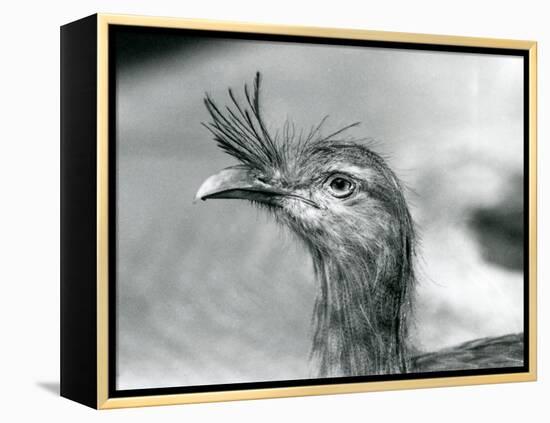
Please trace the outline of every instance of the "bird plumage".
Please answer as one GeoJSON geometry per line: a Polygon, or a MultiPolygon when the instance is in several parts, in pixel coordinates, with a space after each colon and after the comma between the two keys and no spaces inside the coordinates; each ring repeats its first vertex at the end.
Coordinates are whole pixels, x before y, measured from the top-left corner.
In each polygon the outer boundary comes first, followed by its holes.
{"type": "Polygon", "coordinates": [[[412,359],[412,368],[417,372],[425,372],[474,369],[481,369],[511,367],[522,367],[524,363],[524,338],[522,333],[483,338],[463,343],[459,345],[443,349],[436,352],[422,353],[415,355],[412,359]]]}
{"type": "Polygon", "coordinates": [[[408,332],[416,280],[414,266],[416,243],[415,228],[405,199],[403,185],[382,157],[357,140],[345,136],[345,132],[358,123],[346,126],[324,136],[322,130],[326,118],[305,134],[298,134],[288,123],[280,134],[272,135],[262,119],[260,97],[261,75],[257,73],[252,92],[245,84],[243,104],[230,89],[231,107],[219,108],[208,94],[204,102],[212,120],[205,124],[221,149],[238,160],[239,164],[207,179],[197,193],[197,198],[238,198],[250,200],[269,210],[278,222],[290,228],[310,252],[319,289],[313,313],[313,338],[311,358],[318,364],[318,376],[340,376],[399,373],[411,371],[411,357],[408,332]]]}

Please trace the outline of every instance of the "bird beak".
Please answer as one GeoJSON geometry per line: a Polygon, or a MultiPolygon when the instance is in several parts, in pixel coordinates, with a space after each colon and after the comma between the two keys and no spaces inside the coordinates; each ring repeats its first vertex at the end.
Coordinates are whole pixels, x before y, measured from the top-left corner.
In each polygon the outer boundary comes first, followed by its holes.
{"type": "Polygon", "coordinates": [[[195,200],[220,199],[244,199],[272,205],[281,205],[278,201],[283,197],[291,197],[299,200],[316,208],[320,208],[314,201],[273,186],[258,180],[252,172],[244,168],[235,167],[225,169],[207,178],[199,188],[195,196],[195,200]]]}
{"type": "Polygon", "coordinates": [[[280,197],[288,194],[281,190],[275,188],[258,180],[249,170],[237,167],[235,168],[227,168],[207,178],[199,188],[195,196],[195,200],[220,199],[243,199],[252,200],[265,203],[272,203],[275,197],[280,197]]]}

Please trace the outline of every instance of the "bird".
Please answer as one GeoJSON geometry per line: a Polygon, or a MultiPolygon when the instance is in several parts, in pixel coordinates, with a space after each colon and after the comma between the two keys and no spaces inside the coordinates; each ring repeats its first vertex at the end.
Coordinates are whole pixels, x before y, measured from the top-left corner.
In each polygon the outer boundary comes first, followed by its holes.
{"type": "Polygon", "coordinates": [[[318,291],[312,314],[312,335],[310,359],[315,365],[317,377],[379,375],[492,367],[514,367],[523,365],[523,334],[481,339],[436,352],[422,352],[412,344],[410,333],[417,280],[416,264],[418,245],[418,236],[405,196],[404,185],[384,159],[364,142],[346,135],[350,129],[359,126],[357,121],[324,135],[324,127],[327,117],[307,131],[298,133],[289,122],[273,135],[263,118],[260,99],[262,75],[257,71],[251,88],[244,84],[244,99],[229,88],[229,105],[221,108],[207,92],[203,101],[211,120],[202,123],[222,151],[236,159],[238,163],[208,177],[197,190],[195,200],[228,199],[246,200],[269,213],[277,223],[287,228],[310,254],[318,291]]]}

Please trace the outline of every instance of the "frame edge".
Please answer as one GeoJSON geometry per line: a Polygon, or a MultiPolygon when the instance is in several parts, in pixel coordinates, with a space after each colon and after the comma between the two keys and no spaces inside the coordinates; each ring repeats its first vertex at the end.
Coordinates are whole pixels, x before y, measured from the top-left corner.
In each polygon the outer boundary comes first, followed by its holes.
{"type": "Polygon", "coordinates": [[[61,233],[60,270],[60,316],[60,395],[90,407],[96,408],[95,393],[97,386],[96,372],[97,362],[95,347],[96,329],[95,324],[97,316],[96,311],[95,271],[96,187],[94,175],[96,162],[95,142],[96,136],[96,69],[96,41],[95,32],[97,16],[92,15],[61,27],[61,64],[60,152],[61,156],[60,177],[61,188],[60,221],[61,233]]]}
{"type": "Polygon", "coordinates": [[[537,120],[537,78],[538,74],[537,63],[537,50],[538,46],[536,42],[531,42],[528,50],[529,70],[529,122],[524,123],[529,126],[529,229],[529,303],[529,373],[533,376],[533,381],[537,380],[537,277],[537,186],[537,120]]]}
{"type": "Polygon", "coordinates": [[[305,36],[327,38],[367,40],[440,45],[453,45],[470,47],[504,48],[523,50],[529,50],[537,42],[529,40],[523,40],[477,37],[437,34],[414,33],[371,30],[352,28],[341,28],[306,26],[272,24],[189,18],[165,17],[102,13],[97,16],[109,24],[118,25],[192,29],[279,35],[305,36]]]}

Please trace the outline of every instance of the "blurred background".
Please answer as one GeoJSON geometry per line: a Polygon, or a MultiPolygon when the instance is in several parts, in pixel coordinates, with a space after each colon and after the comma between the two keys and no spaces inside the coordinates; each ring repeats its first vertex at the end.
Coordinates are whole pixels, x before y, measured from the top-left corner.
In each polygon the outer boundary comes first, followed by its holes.
{"type": "Polygon", "coordinates": [[[117,209],[117,389],[127,389],[309,378],[310,317],[316,292],[309,257],[283,230],[244,201],[230,200],[193,203],[194,193],[206,177],[235,162],[220,151],[200,123],[209,119],[202,102],[206,90],[221,104],[228,103],[227,86],[239,91],[258,69],[264,74],[262,95],[264,117],[274,131],[288,119],[307,129],[328,114],[327,132],[358,120],[363,124],[351,134],[374,139],[374,149],[383,155],[408,188],[406,195],[421,238],[417,300],[413,337],[418,348],[429,351],[477,338],[523,331],[523,61],[518,57],[207,38],[171,33],[139,33],[129,29],[116,35],[117,209]]]}

